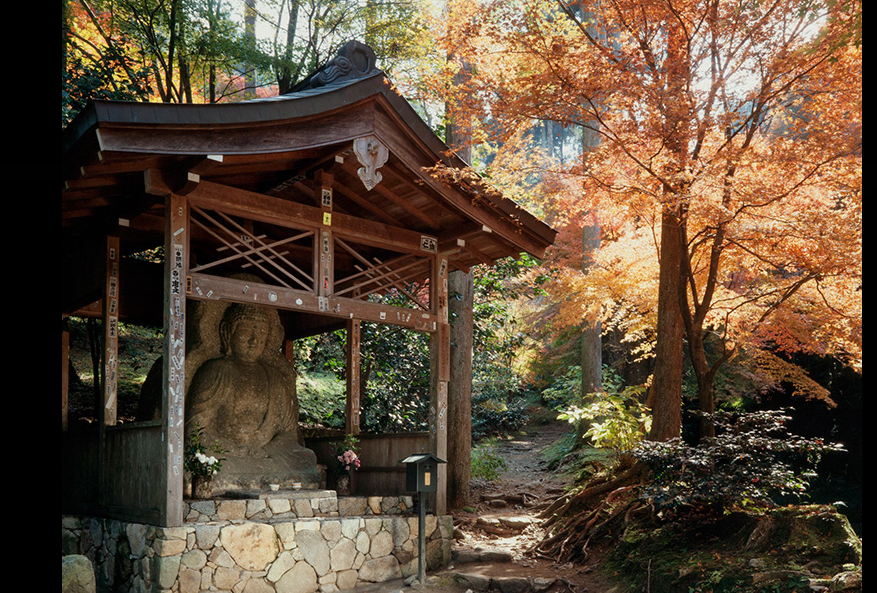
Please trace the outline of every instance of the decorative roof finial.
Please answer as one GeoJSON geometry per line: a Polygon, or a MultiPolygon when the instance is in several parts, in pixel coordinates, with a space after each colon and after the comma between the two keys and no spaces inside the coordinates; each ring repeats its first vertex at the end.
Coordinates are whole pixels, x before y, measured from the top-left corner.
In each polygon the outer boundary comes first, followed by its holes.
{"type": "Polygon", "coordinates": [[[340,48],[337,56],[318,69],[291,89],[290,93],[321,87],[334,82],[362,78],[380,71],[376,66],[376,54],[371,47],[355,40],[351,40],[340,48]]]}

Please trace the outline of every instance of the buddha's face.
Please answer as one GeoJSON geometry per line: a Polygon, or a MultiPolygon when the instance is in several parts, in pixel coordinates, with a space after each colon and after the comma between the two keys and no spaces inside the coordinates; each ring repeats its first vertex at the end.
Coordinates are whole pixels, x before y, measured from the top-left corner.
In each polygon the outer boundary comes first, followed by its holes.
{"type": "Polygon", "coordinates": [[[253,320],[248,320],[236,323],[232,331],[230,338],[231,353],[233,357],[243,362],[250,363],[256,362],[261,355],[265,347],[269,333],[269,327],[267,323],[263,321],[253,320]]]}

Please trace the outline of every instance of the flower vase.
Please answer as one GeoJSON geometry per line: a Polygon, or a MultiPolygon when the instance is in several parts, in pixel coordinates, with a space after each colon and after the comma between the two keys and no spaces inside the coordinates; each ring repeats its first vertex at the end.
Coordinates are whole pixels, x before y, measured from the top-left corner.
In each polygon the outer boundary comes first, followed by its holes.
{"type": "Polygon", "coordinates": [[[211,498],[212,490],[212,482],[211,477],[194,475],[192,479],[192,497],[195,499],[207,499],[211,498]]]}
{"type": "Polygon", "coordinates": [[[350,494],[350,478],[349,474],[345,473],[338,476],[337,481],[336,488],[336,492],[338,496],[346,496],[350,494]]]}

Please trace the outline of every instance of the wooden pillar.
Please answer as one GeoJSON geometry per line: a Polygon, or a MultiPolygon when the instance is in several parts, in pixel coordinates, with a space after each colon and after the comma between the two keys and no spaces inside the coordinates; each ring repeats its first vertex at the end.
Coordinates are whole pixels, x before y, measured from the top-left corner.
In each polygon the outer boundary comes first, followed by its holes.
{"type": "Polygon", "coordinates": [[[319,307],[321,311],[328,311],[328,298],[334,291],[334,241],[332,235],[332,208],[333,196],[332,187],[333,175],[318,170],[315,179],[318,185],[317,196],[323,213],[322,226],[316,237],[315,256],[319,258],[315,263],[317,272],[316,276],[317,282],[316,292],[319,298],[319,307]]]}
{"type": "MultiPolygon", "coordinates": [[[[433,267],[430,283],[430,299],[431,307],[438,320],[436,330],[430,334],[430,403],[429,422],[430,452],[442,459],[447,460],[448,430],[447,406],[448,402],[448,385],[450,373],[449,357],[450,345],[450,329],[448,323],[448,302],[447,259],[439,255],[433,259],[433,267]]],[[[437,515],[447,514],[447,464],[439,464],[437,470],[437,491],[431,505],[437,515]]]]}
{"type": "Polygon", "coordinates": [[[105,267],[105,286],[103,300],[103,355],[102,416],[104,425],[111,426],[117,423],[118,400],[117,396],[118,376],[118,353],[119,283],[120,253],[118,236],[107,236],[105,267]]]}
{"type": "Polygon", "coordinates": [[[118,276],[120,255],[119,250],[119,237],[109,235],[106,242],[105,263],[105,283],[102,301],[102,322],[103,334],[101,342],[102,355],[100,369],[101,377],[95,377],[95,381],[100,383],[100,393],[98,399],[99,408],[96,412],[98,425],[98,436],[97,471],[98,477],[97,500],[101,507],[106,503],[111,488],[108,481],[112,477],[107,475],[105,467],[106,439],[106,427],[115,425],[117,420],[118,318],[118,276]]]}
{"type": "Polygon", "coordinates": [[[164,273],[164,355],[162,413],[162,437],[161,444],[165,452],[164,458],[166,469],[164,473],[166,498],[162,514],[163,526],[181,526],[183,519],[182,505],[183,499],[183,459],[185,443],[184,420],[186,279],[188,271],[188,206],[185,198],[171,193],[166,199],[166,243],[164,273]]]}
{"type": "Polygon", "coordinates": [[[362,390],[360,383],[360,353],[361,321],[356,319],[352,319],[347,322],[347,391],[345,422],[345,434],[360,434],[360,405],[362,390]]]}
{"type": "Polygon", "coordinates": [[[284,339],[282,347],[282,352],[287,361],[293,366],[295,365],[294,348],[294,340],[288,339],[284,339]]]}

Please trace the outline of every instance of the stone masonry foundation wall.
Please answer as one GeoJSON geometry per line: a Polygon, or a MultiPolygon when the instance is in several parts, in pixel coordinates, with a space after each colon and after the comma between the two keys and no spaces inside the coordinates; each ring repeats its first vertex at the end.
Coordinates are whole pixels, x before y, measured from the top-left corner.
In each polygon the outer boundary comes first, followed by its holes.
{"type": "MultiPolygon", "coordinates": [[[[198,593],[204,591],[238,593],[330,593],[352,589],[363,583],[382,582],[418,574],[418,517],[412,513],[412,497],[353,497],[336,499],[333,491],[323,491],[311,498],[303,491],[292,496],[276,493],[249,500],[187,501],[186,525],[174,529],[88,517],[62,517],[62,554],[82,554],[90,559],[94,567],[98,593],[198,593]]],[[[451,560],[452,517],[427,515],[425,523],[427,568],[433,570],[447,565],[451,560]]]]}

